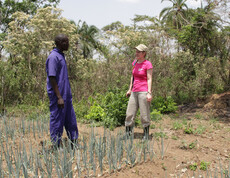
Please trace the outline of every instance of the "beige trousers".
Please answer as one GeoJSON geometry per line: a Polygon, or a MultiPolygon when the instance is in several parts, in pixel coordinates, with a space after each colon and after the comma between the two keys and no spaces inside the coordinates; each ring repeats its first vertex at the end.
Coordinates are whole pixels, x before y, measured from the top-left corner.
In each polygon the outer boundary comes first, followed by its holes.
{"type": "Polygon", "coordinates": [[[138,108],[140,108],[140,112],[141,122],[143,127],[146,127],[150,125],[150,102],[147,101],[147,92],[132,92],[130,97],[129,100],[127,109],[126,114],[125,126],[134,126],[135,121],[135,117],[138,110],[138,108]]]}

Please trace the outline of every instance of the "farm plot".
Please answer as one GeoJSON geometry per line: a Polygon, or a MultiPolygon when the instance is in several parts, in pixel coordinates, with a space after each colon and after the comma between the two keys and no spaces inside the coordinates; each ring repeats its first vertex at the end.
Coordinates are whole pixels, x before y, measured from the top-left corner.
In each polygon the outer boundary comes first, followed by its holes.
{"type": "Polygon", "coordinates": [[[112,131],[99,127],[93,127],[93,125],[78,123],[79,131],[79,137],[78,144],[73,149],[64,132],[61,149],[52,149],[49,134],[49,118],[41,116],[34,120],[30,120],[27,118],[17,118],[4,116],[0,118],[0,137],[1,141],[0,150],[0,177],[99,177],[166,177],[230,177],[230,126],[229,122],[224,122],[202,113],[189,114],[164,116],[161,120],[156,121],[152,123],[150,133],[151,135],[148,141],[142,140],[142,128],[138,127],[134,129],[134,134],[129,137],[125,136],[124,131],[125,127],[119,127],[112,131]]]}

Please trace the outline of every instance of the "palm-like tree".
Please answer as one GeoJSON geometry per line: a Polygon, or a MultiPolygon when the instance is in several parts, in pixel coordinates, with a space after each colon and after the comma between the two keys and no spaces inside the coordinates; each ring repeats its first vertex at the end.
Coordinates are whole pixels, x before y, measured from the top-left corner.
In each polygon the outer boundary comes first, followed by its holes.
{"type": "Polygon", "coordinates": [[[99,34],[99,30],[96,26],[92,25],[89,26],[86,22],[83,22],[81,26],[80,23],[82,21],[79,21],[77,26],[77,30],[76,33],[80,35],[79,36],[80,41],[78,43],[81,49],[82,49],[83,55],[85,59],[93,56],[93,50],[103,51],[102,50],[102,46],[98,40],[96,39],[98,34],[99,34]]]}
{"type": "MultiPolygon", "coordinates": [[[[160,13],[160,18],[161,18],[163,22],[165,22],[171,26],[176,29],[181,29],[182,25],[186,22],[186,10],[184,8],[188,9],[186,2],[188,0],[167,0],[168,1],[172,2],[173,6],[171,7],[167,7],[163,9],[160,13]]],[[[166,1],[166,0],[162,0],[161,2],[166,1]]]]}

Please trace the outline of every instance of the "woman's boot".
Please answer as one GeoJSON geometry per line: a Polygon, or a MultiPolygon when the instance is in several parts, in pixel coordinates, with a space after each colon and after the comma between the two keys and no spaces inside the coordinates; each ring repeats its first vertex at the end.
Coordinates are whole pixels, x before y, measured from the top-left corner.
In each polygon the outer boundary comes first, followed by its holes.
{"type": "Polygon", "coordinates": [[[149,126],[148,126],[144,128],[144,135],[143,139],[145,140],[149,140],[149,126]]]}

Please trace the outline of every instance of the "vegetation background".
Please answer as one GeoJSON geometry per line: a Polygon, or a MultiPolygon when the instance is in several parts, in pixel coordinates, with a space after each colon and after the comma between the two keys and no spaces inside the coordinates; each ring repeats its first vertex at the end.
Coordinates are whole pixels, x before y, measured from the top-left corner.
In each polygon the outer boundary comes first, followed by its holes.
{"type": "Polygon", "coordinates": [[[45,62],[48,55],[54,46],[53,39],[58,33],[66,33],[70,39],[70,48],[66,55],[75,109],[78,119],[87,122],[96,121],[112,129],[118,125],[123,125],[127,103],[125,95],[130,79],[135,46],[141,43],[146,44],[149,48],[147,59],[151,61],[154,67],[153,80],[153,87],[152,116],[176,111],[177,105],[190,103],[208,96],[214,93],[221,93],[229,90],[230,78],[229,54],[230,48],[229,4],[228,0],[205,0],[206,4],[196,9],[192,9],[186,5],[186,0],[169,0],[173,5],[162,9],[159,18],[142,15],[136,15],[133,19],[133,25],[125,26],[119,21],[110,24],[100,29],[95,26],[90,26],[85,22],[78,22],[70,21],[62,17],[61,9],[54,8],[61,0],[42,0],[34,1],[28,0],[22,1],[6,0],[0,2],[0,89],[0,104],[2,112],[17,113],[17,109],[22,113],[31,115],[42,112],[48,113],[49,102],[46,91],[46,81],[45,62]]]}
{"type": "MultiPolygon", "coordinates": [[[[186,0],[169,0],[172,5],[161,10],[159,18],[142,15],[135,15],[132,26],[125,26],[119,21],[109,24],[101,29],[81,21],[75,22],[63,18],[61,9],[55,8],[61,0],[0,0],[0,177],[82,177],[94,177],[98,176],[113,177],[186,177],[190,175],[202,177],[230,177],[230,138],[229,116],[226,120],[215,117],[212,109],[216,98],[225,102],[216,104],[229,111],[230,57],[230,15],[229,0],[204,0],[205,4],[198,8],[192,9],[186,5],[186,0]],[[68,35],[70,40],[70,48],[66,55],[75,111],[77,117],[80,136],[77,148],[72,150],[71,145],[64,132],[62,148],[55,150],[50,149],[52,145],[49,134],[49,102],[46,89],[46,77],[45,64],[47,57],[54,46],[53,39],[58,33],[64,33],[68,35]],[[154,98],[151,104],[151,111],[150,140],[142,141],[143,130],[139,127],[135,128],[135,133],[129,138],[124,138],[124,127],[116,127],[124,125],[125,115],[128,100],[125,96],[129,84],[132,68],[131,64],[135,56],[134,47],[142,42],[149,47],[147,58],[154,66],[152,90],[154,98]],[[187,106],[194,102],[203,100],[211,95],[215,98],[206,105],[211,111],[202,113],[203,109],[195,108],[194,113],[186,112],[187,106]],[[177,111],[179,105],[182,111],[179,115],[177,111]],[[95,125],[100,127],[94,130],[95,125]]],[[[136,119],[136,126],[140,126],[140,119],[136,119]]]]}

